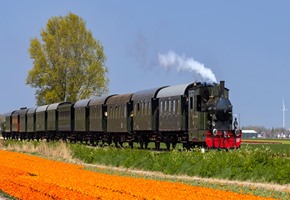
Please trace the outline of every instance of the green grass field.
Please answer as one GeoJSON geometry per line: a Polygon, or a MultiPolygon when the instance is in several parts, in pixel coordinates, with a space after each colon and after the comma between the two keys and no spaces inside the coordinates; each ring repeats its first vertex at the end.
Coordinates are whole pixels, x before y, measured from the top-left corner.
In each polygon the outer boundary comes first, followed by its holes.
{"type": "Polygon", "coordinates": [[[241,149],[242,149],[248,146],[254,148],[260,148],[265,147],[270,148],[273,152],[274,153],[282,153],[287,154],[290,158],[290,140],[280,139],[246,139],[242,141],[241,149]]]}
{"type": "Polygon", "coordinates": [[[290,144],[290,139],[242,139],[242,141],[245,141],[256,142],[262,143],[267,142],[265,143],[269,142],[278,143],[286,144],[290,144]]]}

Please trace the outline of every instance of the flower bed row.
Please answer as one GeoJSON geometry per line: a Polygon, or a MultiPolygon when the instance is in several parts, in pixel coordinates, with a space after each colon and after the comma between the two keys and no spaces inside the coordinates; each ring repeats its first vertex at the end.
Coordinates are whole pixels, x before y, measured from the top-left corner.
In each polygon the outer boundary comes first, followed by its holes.
{"type": "Polygon", "coordinates": [[[265,198],[249,195],[240,194],[201,187],[196,187],[178,183],[167,182],[109,175],[84,170],[83,166],[56,161],[49,160],[29,155],[19,153],[0,150],[0,190],[14,197],[21,199],[236,199],[265,199],[265,198]]]}

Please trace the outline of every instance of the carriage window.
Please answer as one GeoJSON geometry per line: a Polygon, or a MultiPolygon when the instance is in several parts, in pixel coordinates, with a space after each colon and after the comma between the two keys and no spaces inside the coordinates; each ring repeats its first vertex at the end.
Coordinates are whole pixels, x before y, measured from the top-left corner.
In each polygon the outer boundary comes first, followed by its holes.
{"type": "Polygon", "coordinates": [[[115,110],[112,106],[112,118],[115,119],[115,110]]]}
{"type": "Polygon", "coordinates": [[[164,106],[164,112],[167,112],[167,101],[165,101],[164,106]]]}
{"type": "Polygon", "coordinates": [[[123,107],[124,109],[124,106],[120,106],[119,109],[119,116],[121,119],[123,115],[124,117],[124,112],[125,114],[123,107]]]}
{"type": "Polygon", "coordinates": [[[176,100],[173,100],[173,113],[177,112],[176,111],[176,100]]]}
{"type": "Polygon", "coordinates": [[[144,107],[144,115],[146,115],[147,111],[146,106],[146,102],[143,103],[144,107]]]}
{"type": "Polygon", "coordinates": [[[201,95],[197,95],[196,98],[196,109],[197,111],[201,111],[201,105],[202,107],[201,103],[202,105],[202,100],[201,95]]]}
{"type": "Polygon", "coordinates": [[[190,97],[190,109],[193,109],[193,97],[190,97]]]}
{"type": "Polygon", "coordinates": [[[148,115],[151,115],[151,111],[152,113],[151,108],[151,102],[148,102],[148,115]]]}
{"type": "Polygon", "coordinates": [[[145,116],[147,112],[146,107],[146,102],[143,103],[144,107],[144,114],[145,116]]]}
{"type": "Polygon", "coordinates": [[[124,113],[123,110],[123,106],[120,106],[119,108],[118,117],[121,118],[122,117],[124,113]]]}
{"type": "Polygon", "coordinates": [[[160,113],[164,112],[163,111],[163,102],[161,100],[160,105],[160,113]]]}
{"type": "Polygon", "coordinates": [[[134,107],[134,116],[137,116],[137,104],[135,104],[134,107]]]}
{"type": "Polygon", "coordinates": [[[169,105],[168,111],[171,112],[172,108],[172,101],[170,99],[169,103],[168,107],[169,105]]]}
{"type": "Polygon", "coordinates": [[[127,115],[127,106],[125,104],[124,109],[124,116],[126,119],[127,115]]]}

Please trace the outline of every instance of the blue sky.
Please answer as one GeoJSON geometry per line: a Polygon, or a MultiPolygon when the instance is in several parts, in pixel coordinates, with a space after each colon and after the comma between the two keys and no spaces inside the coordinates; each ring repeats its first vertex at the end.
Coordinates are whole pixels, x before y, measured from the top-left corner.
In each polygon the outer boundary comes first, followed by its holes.
{"type": "MultiPolygon", "coordinates": [[[[110,83],[109,87],[110,93],[127,93],[154,87],[179,84],[192,82],[201,77],[193,72],[185,71],[167,70],[158,63],[158,54],[166,54],[171,51],[185,58],[191,58],[201,63],[206,67],[211,69],[218,81],[225,80],[227,86],[230,90],[230,98],[234,107],[234,113],[241,115],[241,125],[259,125],[269,128],[282,126],[282,98],[285,99],[286,108],[290,108],[290,11],[290,1],[224,1],[196,1],[192,0],[176,1],[165,0],[129,1],[125,0],[115,1],[110,0],[96,1],[92,0],[72,1],[66,1],[52,0],[48,1],[30,0],[24,1],[2,0],[0,10],[0,82],[2,86],[0,113],[4,113],[22,107],[31,107],[35,105],[34,89],[24,84],[29,70],[32,68],[32,61],[29,56],[28,50],[31,37],[39,37],[41,29],[45,27],[48,19],[54,16],[63,16],[72,12],[83,18],[86,22],[87,28],[93,32],[94,37],[102,43],[107,57],[106,65],[108,66],[110,83]]],[[[290,127],[290,115],[288,110],[286,114],[286,127],[290,127]]]]}

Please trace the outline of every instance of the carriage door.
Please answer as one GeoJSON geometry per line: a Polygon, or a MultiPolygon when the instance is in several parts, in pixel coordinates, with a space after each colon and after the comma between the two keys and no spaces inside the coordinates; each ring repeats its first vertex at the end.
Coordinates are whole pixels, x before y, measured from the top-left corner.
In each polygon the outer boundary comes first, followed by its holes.
{"type": "Polygon", "coordinates": [[[196,139],[196,135],[197,129],[195,125],[195,121],[196,113],[194,107],[195,107],[194,105],[195,99],[194,94],[194,90],[190,90],[189,92],[188,90],[188,100],[187,98],[188,104],[188,137],[189,135],[188,140],[191,141],[196,139]]]}
{"type": "Polygon", "coordinates": [[[197,89],[189,91],[188,100],[188,126],[189,140],[192,141],[204,141],[207,127],[207,112],[202,111],[202,97],[200,94],[204,91],[199,89],[201,88],[197,88],[197,89]]]}

